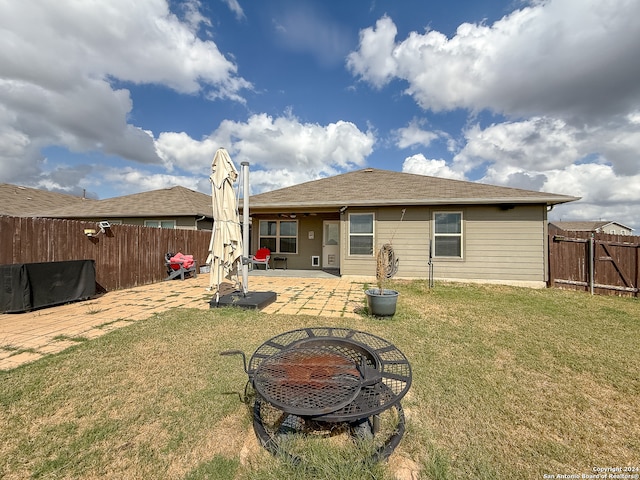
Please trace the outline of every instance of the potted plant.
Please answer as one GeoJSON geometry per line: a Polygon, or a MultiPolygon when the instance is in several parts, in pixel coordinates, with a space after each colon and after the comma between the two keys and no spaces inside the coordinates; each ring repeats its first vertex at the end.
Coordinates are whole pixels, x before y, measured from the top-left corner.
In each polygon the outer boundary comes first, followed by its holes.
{"type": "Polygon", "coordinates": [[[391,243],[386,243],[378,251],[376,257],[376,277],[378,288],[374,288],[366,290],[367,304],[369,313],[375,316],[393,316],[396,310],[397,300],[399,292],[394,290],[384,288],[384,282],[396,273],[399,260],[395,258],[395,254],[391,243]]]}
{"type": "MultiPolygon", "coordinates": [[[[384,282],[394,276],[397,272],[399,259],[396,258],[392,243],[395,232],[394,230],[391,240],[381,246],[376,255],[376,277],[378,288],[369,289],[365,291],[369,313],[375,316],[381,316],[385,317],[394,315],[396,310],[397,300],[400,292],[393,290],[384,288],[384,282]]],[[[402,221],[407,209],[403,209],[400,221],[402,221]]]]}

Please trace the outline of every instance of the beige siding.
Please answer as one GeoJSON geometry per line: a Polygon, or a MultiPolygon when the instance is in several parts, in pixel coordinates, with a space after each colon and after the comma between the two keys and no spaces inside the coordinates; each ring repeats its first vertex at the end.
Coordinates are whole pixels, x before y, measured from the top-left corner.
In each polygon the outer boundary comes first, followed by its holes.
{"type": "MultiPolygon", "coordinates": [[[[430,226],[428,209],[423,207],[406,207],[403,219],[402,214],[403,208],[397,207],[362,209],[349,209],[353,213],[374,213],[375,217],[374,233],[375,237],[375,249],[379,248],[386,243],[392,243],[399,262],[398,278],[420,278],[426,276],[428,257],[429,233],[430,226]]],[[[375,256],[348,256],[349,233],[348,216],[346,212],[342,217],[341,229],[343,246],[342,273],[348,275],[354,275],[375,276],[375,256]]]]}
{"type": "Polygon", "coordinates": [[[378,213],[378,234],[376,238],[376,245],[378,249],[386,243],[392,243],[396,256],[399,260],[397,278],[418,278],[427,276],[430,230],[429,213],[428,209],[416,207],[407,207],[403,216],[401,208],[381,209],[378,213]]]}
{"type": "Polygon", "coordinates": [[[438,259],[434,259],[434,274],[435,278],[486,281],[525,282],[545,282],[545,209],[541,206],[520,206],[509,210],[501,210],[497,207],[469,207],[463,210],[464,227],[464,244],[463,259],[450,261],[438,259]]]}
{"type": "MultiPolygon", "coordinates": [[[[375,238],[377,249],[385,242],[392,241],[396,255],[400,260],[397,278],[426,278],[428,274],[428,257],[433,211],[460,211],[463,215],[463,259],[434,259],[434,275],[435,279],[481,281],[535,285],[542,286],[546,279],[546,209],[544,205],[529,206],[517,206],[509,210],[503,210],[496,206],[469,206],[458,208],[407,207],[404,218],[401,222],[402,209],[397,207],[373,209],[350,209],[351,212],[375,212],[375,238]]],[[[348,217],[345,213],[342,217],[342,226],[344,251],[342,274],[375,276],[375,257],[348,257],[348,217]]]]}

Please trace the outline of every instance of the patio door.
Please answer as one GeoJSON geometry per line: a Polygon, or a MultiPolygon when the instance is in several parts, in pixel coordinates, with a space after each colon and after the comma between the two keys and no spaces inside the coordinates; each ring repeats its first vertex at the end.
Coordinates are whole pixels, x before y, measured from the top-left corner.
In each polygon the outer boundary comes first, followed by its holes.
{"type": "Polygon", "coordinates": [[[323,223],[323,238],[322,261],[322,268],[332,268],[336,269],[340,267],[340,240],[339,229],[340,221],[325,221],[323,223]]]}

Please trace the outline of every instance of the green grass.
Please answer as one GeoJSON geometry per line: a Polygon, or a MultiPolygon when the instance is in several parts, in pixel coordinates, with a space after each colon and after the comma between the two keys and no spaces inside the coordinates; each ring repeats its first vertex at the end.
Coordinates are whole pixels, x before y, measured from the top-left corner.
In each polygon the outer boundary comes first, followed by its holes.
{"type": "Polygon", "coordinates": [[[20,368],[0,374],[0,479],[40,478],[285,479],[311,478],[388,480],[412,470],[420,479],[516,479],[543,478],[544,474],[587,474],[596,466],[640,466],[640,303],[637,299],[591,296],[579,292],[439,283],[431,290],[425,282],[394,282],[393,287],[401,292],[395,317],[383,320],[364,316],[356,319],[276,315],[231,309],[194,310],[175,309],[132,324],[20,368]],[[387,464],[366,463],[368,445],[319,439],[300,442],[304,461],[297,465],[269,454],[255,441],[249,407],[241,402],[247,378],[240,358],[220,356],[219,351],[239,348],[249,355],[265,340],[286,330],[325,325],[363,330],[390,340],[404,352],[413,368],[413,385],[402,403],[407,420],[407,433],[387,464]]]}
{"type": "Polygon", "coordinates": [[[82,342],[88,341],[88,338],[83,336],[78,336],[60,335],[56,335],[53,339],[53,340],[60,341],[68,341],[81,343],[82,342]]]}

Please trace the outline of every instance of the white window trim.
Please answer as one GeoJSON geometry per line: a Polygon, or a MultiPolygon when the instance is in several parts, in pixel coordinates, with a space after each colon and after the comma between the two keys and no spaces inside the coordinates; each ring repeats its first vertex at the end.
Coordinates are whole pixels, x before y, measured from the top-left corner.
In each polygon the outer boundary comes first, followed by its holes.
{"type": "Polygon", "coordinates": [[[261,238],[275,238],[277,250],[271,253],[293,255],[298,254],[299,246],[300,242],[299,238],[300,226],[298,220],[290,219],[260,219],[258,226],[258,240],[259,246],[261,238]],[[276,222],[277,225],[276,230],[276,236],[264,236],[260,234],[260,222],[276,222]],[[296,242],[296,252],[280,252],[280,238],[295,238],[296,242]],[[280,226],[281,222],[292,222],[296,223],[296,236],[284,235],[280,235],[280,226]]]}
{"type": "Polygon", "coordinates": [[[376,219],[375,212],[349,212],[347,220],[348,232],[347,236],[348,246],[348,256],[363,258],[364,257],[375,256],[376,234],[376,219]],[[350,220],[352,215],[372,215],[372,233],[351,233],[351,224],[350,220]],[[358,236],[372,236],[372,252],[370,255],[366,254],[359,254],[351,253],[351,235],[358,236]]]}
{"type": "Polygon", "coordinates": [[[434,211],[432,215],[433,226],[432,233],[433,231],[432,238],[434,243],[433,250],[433,258],[444,259],[454,259],[459,260],[464,258],[464,215],[462,211],[448,211],[434,211]],[[435,241],[436,237],[460,237],[460,256],[442,256],[444,255],[437,256],[435,249],[435,241]],[[460,233],[436,233],[436,222],[435,218],[437,214],[460,214],[460,233]]]}

